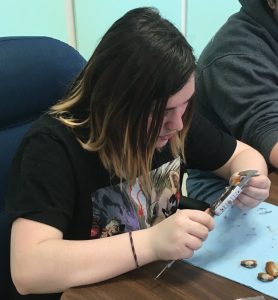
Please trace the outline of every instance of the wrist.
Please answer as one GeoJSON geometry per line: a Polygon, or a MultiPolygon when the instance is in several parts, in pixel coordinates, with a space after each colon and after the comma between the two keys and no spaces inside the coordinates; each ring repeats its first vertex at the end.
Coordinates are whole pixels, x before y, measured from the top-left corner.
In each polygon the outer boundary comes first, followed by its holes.
{"type": "Polygon", "coordinates": [[[134,261],[137,269],[138,268],[140,267],[138,261],[135,246],[134,248],[134,243],[133,238],[131,230],[129,233],[129,237],[130,243],[131,248],[134,259],[134,261]]]}
{"type": "Polygon", "coordinates": [[[153,241],[153,236],[151,228],[147,228],[149,229],[145,229],[132,232],[133,242],[137,257],[137,261],[139,266],[152,262],[158,259],[156,255],[156,253],[153,241]]]}

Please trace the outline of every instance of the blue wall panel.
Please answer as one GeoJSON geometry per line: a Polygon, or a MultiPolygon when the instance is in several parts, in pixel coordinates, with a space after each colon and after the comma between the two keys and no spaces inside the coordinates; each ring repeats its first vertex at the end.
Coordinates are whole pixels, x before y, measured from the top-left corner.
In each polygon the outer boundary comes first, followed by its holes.
{"type": "Polygon", "coordinates": [[[193,47],[195,54],[198,57],[205,46],[215,33],[226,21],[229,16],[234,13],[238,11],[241,6],[239,2],[235,0],[231,1],[224,0],[205,0],[201,1],[191,0],[187,0],[187,10],[186,35],[189,42],[193,47]]]}
{"type": "Polygon", "coordinates": [[[162,15],[170,20],[180,29],[181,27],[181,0],[162,1],[160,0],[132,0],[134,1],[126,0],[104,0],[100,1],[96,0],[75,0],[75,6],[77,30],[77,43],[79,51],[88,59],[92,53],[102,36],[115,20],[122,16],[126,12],[131,9],[144,6],[152,6],[158,8],[162,15]]]}
{"type": "Polygon", "coordinates": [[[0,0],[0,36],[33,35],[43,35],[53,37],[67,42],[66,18],[65,17],[64,0],[0,0]]]}
{"type": "MultiPolygon", "coordinates": [[[[131,0],[74,0],[76,19],[77,45],[79,51],[88,59],[102,36],[115,20],[132,8],[143,6],[153,6],[158,8],[163,16],[167,18],[171,21],[181,30],[182,0],[131,0]]],[[[0,0],[0,36],[15,35],[44,35],[57,38],[68,43],[68,36],[66,24],[65,0],[0,0]]],[[[210,39],[218,29],[226,20],[229,16],[240,8],[240,3],[236,0],[231,1],[215,0],[207,0],[201,1],[191,0],[187,0],[186,15],[186,37],[194,49],[197,57],[210,39]]]]}

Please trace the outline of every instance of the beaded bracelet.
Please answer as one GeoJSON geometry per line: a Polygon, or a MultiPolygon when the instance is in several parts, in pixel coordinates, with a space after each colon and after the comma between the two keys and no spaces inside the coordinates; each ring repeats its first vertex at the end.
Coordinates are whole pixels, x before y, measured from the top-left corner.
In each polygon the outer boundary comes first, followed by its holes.
{"type": "Polygon", "coordinates": [[[136,253],[133,241],[132,232],[129,232],[129,235],[131,247],[135,262],[137,268],[139,268],[139,266],[136,253]]]}

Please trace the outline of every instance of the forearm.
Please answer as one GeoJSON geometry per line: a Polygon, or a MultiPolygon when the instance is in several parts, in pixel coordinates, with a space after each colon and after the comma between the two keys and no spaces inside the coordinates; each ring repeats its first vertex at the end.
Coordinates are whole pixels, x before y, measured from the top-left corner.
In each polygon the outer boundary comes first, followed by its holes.
{"type": "MultiPolygon", "coordinates": [[[[12,278],[19,293],[28,294],[61,292],[70,287],[94,283],[111,278],[136,268],[136,265],[128,233],[100,239],[83,241],[71,241],[62,239],[62,232],[55,227],[22,218],[18,218],[12,225],[11,244],[11,264],[12,278]]],[[[196,210],[178,210],[176,213],[148,229],[134,231],[132,234],[139,267],[158,259],[167,260],[174,260],[191,257],[195,250],[199,249],[214,226],[213,218],[207,213],[196,210]]]]}
{"type": "Polygon", "coordinates": [[[268,173],[268,170],[267,165],[262,155],[257,151],[251,148],[249,149],[243,150],[242,152],[235,157],[231,163],[230,172],[229,177],[236,172],[238,172],[251,169],[253,170],[257,170],[259,174],[266,175],[267,177],[268,173]]]}
{"type": "Polygon", "coordinates": [[[215,171],[216,174],[227,179],[229,179],[232,174],[249,169],[258,170],[258,173],[264,175],[268,175],[268,169],[265,160],[261,154],[256,150],[245,144],[238,141],[237,149],[235,151],[233,155],[227,163],[219,169],[215,171]]]}
{"type": "MultiPolygon", "coordinates": [[[[35,293],[45,293],[60,292],[70,287],[94,283],[108,279],[124,273],[136,268],[128,234],[123,234],[112,237],[99,239],[98,240],[78,241],[58,240],[56,239],[43,241],[34,246],[32,250],[23,249],[21,253],[24,257],[17,254],[12,263],[12,271],[13,277],[17,284],[17,288],[24,294],[35,293]],[[24,251],[28,251],[28,255],[24,255],[24,251]]],[[[144,265],[156,259],[151,250],[148,230],[133,231],[133,238],[139,265],[144,265]]]]}
{"type": "Polygon", "coordinates": [[[272,165],[273,166],[278,169],[278,143],[276,143],[272,149],[270,153],[270,159],[269,157],[270,162],[272,165]]]}

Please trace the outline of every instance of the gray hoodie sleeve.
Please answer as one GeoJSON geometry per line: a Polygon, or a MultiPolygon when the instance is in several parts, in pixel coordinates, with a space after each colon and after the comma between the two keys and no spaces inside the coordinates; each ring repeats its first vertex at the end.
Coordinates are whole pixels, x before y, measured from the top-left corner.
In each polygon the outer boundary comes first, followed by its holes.
{"type": "MultiPolygon", "coordinates": [[[[256,52],[251,55],[241,54],[231,54],[218,58],[199,72],[196,79],[196,91],[200,112],[205,114],[209,119],[213,114],[216,123],[237,138],[259,150],[269,163],[269,158],[270,152],[278,140],[278,76],[277,65],[272,62],[270,56],[268,60],[256,52]]],[[[277,56],[274,60],[277,62],[277,56]]]]}

